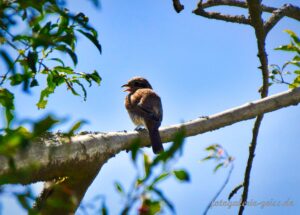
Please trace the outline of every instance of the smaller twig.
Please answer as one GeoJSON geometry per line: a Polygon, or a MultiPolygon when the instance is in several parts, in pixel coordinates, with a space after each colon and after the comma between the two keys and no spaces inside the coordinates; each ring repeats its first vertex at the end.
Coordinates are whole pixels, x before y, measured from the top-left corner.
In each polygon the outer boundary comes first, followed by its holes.
{"type": "MultiPolygon", "coordinates": [[[[0,29],[3,30],[5,33],[6,31],[6,35],[7,34],[13,39],[16,37],[5,28],[0,29]]],[[[29,44],[21,40],[20,42],[24,45],[27,46],[29,46],[29,44]]]]}
{"type": "MultiPolygon", "coordinates": [[[[244,8],[247,8],[247,3],[243,1],[233,0],[208,0],[208,1],[202,4],[202,8],[207,8],[217,6],[224,5],[228,6],[232,6],[244,8]]],[[[199,2],[198,5],[199,8],[199,4],[202,2],[199,2]]]]}
{"type": "Polygon", "coordinates": [[[237,23],[241,24],[245,24],[250,25],[250,20],[248,19],[243,15],[234,15],[236,16],[222,14],[217,12],[207,12],[201,7],[199,7],[193,11],[194,14],[205,17],[211,19],[224,20],[222,21],[237,23]]]}
{"type": "Polygon", "coordinates": [[[173,0],[173,6],[176,12],[179,13],[184,9],[184,5],[181,4],[180,0],[173,0]]]}
{"type": "Polygon", "coordinates": [[[264,25],[265,30],[266,34],[281,20],[284,16],[287,16],[287,14],[291,14],[291,12],[295,10],[299,10],[299,11],[295,12],[300,14],[300,9],[290,4],[286,4],[279,8],[277,9],[272,12],[272,16],[269,19],[264,25]]]}
{"type": "Polygon", "coordinates": [[[14,67],[16,63],[19,59],[21,55],[20,53],[18,56],[19,57],[17,57],[12,65],[4,75],[0,76],[2,78],[0,82],[0,86],[3,85],[3,84],[6,79],[8,75],[14,67]]]}
{"type": "Polygon", "coordinates": [[[5,74],[0,76],[2,78],[0,82],[0,86],[2,86],[7,77],[8,73],[9,75],[10,70],[8,70],[5,74]]]}
{"type": "Polygon", "coordinates": [[[232,172],[234,168],[234,166],[232,163],[226,179],[223,184],[220,188],[218,192],[215,195],[207,206],[204,212],[203,211],[203,215],[206,215],[208,211],[212,206],[212,205],[214,202],[219,196],[225,187],[228,183],[231,176],[232,172]]]}
{"type": "Polygon", "coordinates": [[[41,68],[40,67],[42,66],[45,68],[43,69],[50,70],[43,62],[43,60],[41,60],[38,62],[39,64],[39,72],[41,68]]]}
{"type": "Polygon", "coordinates": [[[298,87],[292,83],[290,83],[284,80],[284,78],[282,74],[282,72],[278,71],[278,73],[280,77],[280,79],[279,79],[275,77],[274,78],[272,81],[277,84],[285,84],[294,88],[298,87]]]}

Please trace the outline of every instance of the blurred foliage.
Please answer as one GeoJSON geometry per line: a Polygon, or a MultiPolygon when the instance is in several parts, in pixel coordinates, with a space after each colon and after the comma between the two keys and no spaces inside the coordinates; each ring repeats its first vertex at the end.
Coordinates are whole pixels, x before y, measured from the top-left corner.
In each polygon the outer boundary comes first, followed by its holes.
{"type": "Polygon", "coordinates": [[[285,63],[282,67],[279,66],[275,64],[270,65],[270,71],[269,77],[271,81],[270,85],[275,83],[280,84],[286,84],[291,89],[295,88],[300,86],[300,38],[293,31],[289,30],[285,30],[285,32],[289,34],[291,40],[290,44],[280,46],[274,50],[279,50],[293,53],[295,54],[293,58],[285,63]],[[293,80],[291,83],[285,80],[286,75],[293,75],[293,80]],[[290,66],[296,67],[296,69],[292,71],[286,69],[290,66]]]}
{"type": "Polygon", "coordinates": [[[216,162],[217,163],[213,170],[214,173],[218,171],[221,167],[226,168],[226,167],[230,167],[226,178],[224,182],[217,192],[213,197],[205,209],[203,213],[204,215],[207,214],[212,205],[216,200],[224,189],[228,183],[230,179],[234,166],[233,161],[234,163],[234,157],[228,154],[228,152],[219,144],[213,144],[209,146],[204,149],[208,152],[209,152],[209,155],[202,159],[202,161],[208,161],[212,160],[216,162]]]}
{"type": "Polygon", "coordinates": [[[77,96],[79,95],[75,86],[81,89],[84,100],[87,95],[85,87],[81,81],[86,80],[90,85],[94,82],[100,85],[101,79],[97,71],[86,73],[77,71],[71,66],[66,65],[61,59],[57,58],[58,52],[67,53],[75,66],[78,62],[76,51],[77,34],[81,34],[91,41],[101,54],[101,46],[98,40],[98,35],[96,30],[89,25],[89,18],[82,13],[73,14],[63,7],[63,2],[54,0],[30,1],[18,1],[1,1],[1,5],[0,14],[1,18],[0,23],[0,39],[2,46],[0,49],[0,56],[7,67],[7,72],[1,76],[0,87],[6,81],[10,81],[10,86],[22,85],[24,91],[27,92],[32,88],[39,85],[37,75],[44,75],[47,81],[47,85],[41,92],[37,107],[42,109],[46,107],[49,95],[53,93],[58,86],[65,84],[72,93],[77,96]],[[16,28],[22,26],[27,29],[26,33],[19,33],[16,28]]]}
{"type": "Polygon", "coordinates": [[[202,159],[202,161],[206,161],[213,160],[218,163],[217,164],[214,169],[213,172],[217,172],[221,167],[226,167],[230,165],[231,165],[234,160],[234,158],[228,154],[228,152],[219,144],[214,144],[205,148],[205,150],[209,152],[209,155],[202,159]]]}
{"type": "Polygon", "coordinates": [[[82,214],[87,215],[91,214],[91,211],[94,211],[93,215],[94,214],[108,215],[109,213],[108,209],[106,205],[105,198],[105,196],[101,195],[97,195],[89,201],[85,203],[86,202],[83,202],[81,203],[77,212],[78,214],[82,214]]]}
{"type": "MultiPolygon", "coordinates": [[[[86,86],[90,86],[94,83],[100,86],[101,78],[96,70],[89,72],[76,71],[76,66],[78,62],[78,58],[76,50],[77,39],[79,35],[83,36],[93,44],[100,54],[102,50],[98,38],[98,32],[89,24],[89,18],[84,14],[80,12],[75,14],[65,8],[67,2],[63,0],[0,0],[0,64],[1,68],[0,77],[0,104],[1,116],[5,123],[0,125],[0,156],[5,156],[13,171],[15,167],[13,157],[15,152],[26,148],[33,139],[40,138],[50,130],[57,124],[61,122],[61,120],[51,115],[47,115],[38,120],[33,119],[25,120],[17,119],[16,114],[15,99],[18,97],[14,95],[16,88],[21,88],[23,92],[28,94],[37,86],[41,85],[42,89],[40,93],[40,97],[36,104],[38,109],[42,109],[46,108],[49,96],[54,93],[57,87],[65,85],[67,90],[76,96],[82,96],[85,101],[87,97],[86,86]],[[66,55],[69,59],[64,60],[59,57],[61,53],[66,55]]],[[[32,193],[29,188],[25,192],[17,193],[13,193],[22,207],[27,210],[30,215],[34,213],[31,208],[32,204],[29,200],[34,198],[32,193]]],[[[28,172],[17,174],[13,177],[2,177],[0,181],[1,185],[7,183],[16,183],[18,177],[24,177],[24,174],[31,174],[28,172]]],[[[69,138],[86,122],[83,120],[75,123],[64,135],[69,138]]],[[[98,0],[90,0],[94,6],[99,7],[100,5],[98,0]]]]}
{"type": "MultiPolygon", "coordinates": [[[[155,157],[151,157],[139,148],[140,140],[136,140],[132,143],[131,152],[131,158],[135,171],[135,176],[132,181],[130,186],[127,189],[121,182],[117,181],[114,183],[115,191],[119,194],[123,201],[123,207],[119,213],[122,215],[134,214],[147,215],[162,214],[167,209],[172,214],[176,214],[175,207],[173,203],[169,199],[164,191],[159,187],[163,182],[172,178],[181,183],[190,182],[190,175],[185,169],[179,168],[175,168],[174,166],[178,157],[182,154],[182,150],[184,141],[184,129],[175,134],[172,145],[162,153],[155,157]]],[[[108,209],[105,203],[105,198],[102,196],[97,196],[95,201],[91,201],[88,203],[83,203],[80,207],[81,212],[84,214],[89,214],[89,210],[97,211],[95,213],[104,215],[108,214],[108,209]]]]}
{"type": "MultiPolygon", "coordinates": [[[[46,81],[46,85],[40,93],[40,98],[36,105],[40,109],[46,108],[49,96],[55,92],[55,88],[64,84],[73,95],[80,96],[78,90],[81,90],[84,101],[87,96],[86,86],[81,82],[85,80],[90,87],[93,82],[100,85],[101,79],[97,71],[88,73],[76,71],[75,67],[78,62],[76,51],[76,44],[78,35],[81,34],[91,41],[101,54],[101,46],[98,40],[98,34],[96,30],[90,26],[88,17],[81,13],[74,14],[64,7],[66,1],[48,0],[32,0],[34,1],[21,0],[13,1],[1,0],[0,3],[0,58],[2,65],[6,65],[6,72],[2,67],[2,73],[0,76],[0,104],[6,124],[0,126],[0,155],[11,157],[13,152],[21,146],[25,147],[30,140],[39,136],[53,127],[53,125],[60,121],[52,116],[48,116],[38,121],[31,120],[32,130],[27,129],[19,122],[20,126],[16,126],[18,123],[15,117],[15,99],[13,87],[21,86],[25,94],[33,88],[39,85],[43,77],[46,81]],[[57,57],[60,52],[68,54],[74,65],[68,65],[61,59],[57,57]]],[[[69,130],[68,135],[73,135],[75,130],[79,128],[82,122],[78,122],[69,130]]],[[[91,1],[95,6],[99,6],[99,1],[91,1]]]]}

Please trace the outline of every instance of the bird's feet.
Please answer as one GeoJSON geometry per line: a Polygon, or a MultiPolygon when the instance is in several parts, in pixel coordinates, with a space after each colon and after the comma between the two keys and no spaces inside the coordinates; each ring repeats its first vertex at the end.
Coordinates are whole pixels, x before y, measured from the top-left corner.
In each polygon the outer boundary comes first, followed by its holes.
{"type": "Polygon", "coordinates": [[[198,118],[209,119],[209,116],[201,116],[198,118]]]}
{"type": "Polygon", "coordinates": [[[146,130],[146,128],[142,126],[137,126],[134,130],[138,132],[141,132],[146,130]]]}

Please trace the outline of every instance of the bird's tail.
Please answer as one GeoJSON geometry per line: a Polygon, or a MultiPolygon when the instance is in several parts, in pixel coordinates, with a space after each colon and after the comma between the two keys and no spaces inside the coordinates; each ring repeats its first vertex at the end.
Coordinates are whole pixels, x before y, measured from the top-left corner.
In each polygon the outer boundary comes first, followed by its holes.
{"type": "Polygon", "coordinates": [[[158,129],[159,128],[155,128],[149,129],[148,127],[149,131],[149,135],[152,147],[152,149],[155,154],[159,154],[159,153],[164,151],[164,150],[160,136],[158,129]]]}

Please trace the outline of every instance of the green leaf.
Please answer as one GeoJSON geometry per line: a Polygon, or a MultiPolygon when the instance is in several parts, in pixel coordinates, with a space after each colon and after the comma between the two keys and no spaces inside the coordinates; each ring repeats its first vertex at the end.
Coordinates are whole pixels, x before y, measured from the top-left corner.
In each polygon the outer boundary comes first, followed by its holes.
{"type": "Polygon", "coordinates": [[[7,126],[8,127],[10,126],[11,122],[14,117],[13,111],[15,107],[14,106],[14,94],[13,94],[8,90],[4,88],[0,88],[0,104],[4,107],[5,111],[6,120],[7,126]]]}
{"type": "Polygon", "coordinates": [[[15,72],[14,65],[13,61],[10,56],[6,51],[2,50],[0,50],[0,55],[5,62],[7,66],[8,70],[12,70],[13,72],[14,74],[15,72]]]}
{"type": "Polygon", "coordinates": [[[212,145],[211,145],[205,148],[206,151],[213,151],[218,150],[216,149],[222,147],[218,144],[214,144],[212,145]]]}
{"type": "Polygon", "coordinates": [[[300,40],[296,34],[297,33],[292,32],[294,31],[288,30],[284,30],[284,32],[288,33],[296,44],[299,46],[300,46],[300,40]]]}
{"type": "Polygon", "coordinates": [[[277,50],[287,51],[294,52],[300,52],[300,48],[298,48],[292,44],[287,44],[289,45],[283,45],[276,48],[274,49],[277,50]]]}
{"type": "Polygon", "coordinates": [[[79,130],[81,126],[87,123],[87,121],[85,120],[79,120],[81,121],[76,122],[70,129],[68,132],[68,136],[70,136],[74,135],[75,132],[79,130]]]}
{"type": "Polygon", "coordinates": [[[100,84],[101,80],[102,80],[100,76],[96,70],[91,74],[90,75],[91,79],[93,80],[98,84],[100,84]]]}
{"type": "Polygon", "coordinates": [[[22,83],[24,79],[24,75],[18,73],[14,75],[13,75],[8,79],[10,79],[10,83],[13,87],[14,86],[18,85],[22,83]]]}
{"type": "Polygon", "coordinates": [[[56,124],[60,121],[56,119],[51,116],[46,116],[46,117],[39,121],[35,123],[34,122],[33,131],[33,135],[36,137],[40,136],[42,134],[47,131],[51,128],[54,127],[52,126],[56,124]]]}
{"type": "Polygon", "coordinates": [[[151,162],[150,157],[146,154],[144,152],[144,165],[145,175],[146,179],[150,174],[151,170],[151,162]]]}
{"type": "Polygon", "coordinates": [[[136,163],[139,152],[140,145],[141,141],[139,138],[137,138],[133,140],[131,146],[130,145],[131,154],[131,158],[136,168],[136,163]]]}
{"type": "Polygon", "coordinates": [[[31,88],[36,86],[40,86],[39,85],[36,79],[35,78],[31,81],[30,86],[31,88]]]}
{"type": "Polygon", "coordinates": [[[215,172],[220,168],[225,165],[223,164],[225,163],[219,163],[214,169],[213,171],[215,172]]]}
{"type": "Polygon", "coordinates": [[[176,132],[173,139],[173,143],[169,149],[158,155],[154,160],[152,164],[153,167],[161,162],[163,162],[165,163],[171,159],[175,156],[177,152],[182,153],[182,150],[184,142],[185,132],[184,128],[182,128],[177,132],[176,132]]]}
{"type": "Polygon", "coordinates": [[[164,180],[169,176],[170,176],[170,173],[166,172],[161,173],[159,176],[157,176],[149,187],[149,190],[152,190],[155,185],[160,182],[164,180]]]}
{"type": "Polygon", "coordinates": [[[184,182],[184,181],[186,182],[190,181],[190,177],[187,171],[182,169],[180,170],[174,170],[173,172],[175,176],[179,181],[184,182]]]}
{"type": "Polygon", "coordinates": [[[79,29],[77,31],[84,35],[86,37],[96,46],[100,53],[101,55],[102,50],[101,46],[97,38],[97,37],[94,36],[94,35],[79,29]]]}
{"type": "Polygon", "coordinates": [[[149,205],[149,214],[153,215],[158,214],[161,210],[161,203],[158,201],[150,201],[148,207],[149,205]]]}
{"type": "Polygon", "coordinates": [[[102,202],[101,211],[101,215],[108,215],[108,210],[106,205],[104,201],[102,202]]]}
{"type": "Polygon", "coordinates": [[[60,20],[58,28],[57,35],[61,35],[66,30],[69,23],[69,18],[66,16],[60,16],[60,20]]]}
{"type": "Polygon", "coordinates": [[[63,61],[61,59],[57,58],[50,58],[49,60],[55,61],[61,63],[62,66],[65,67],[65,65],[63,61]]]}
{"type": "Polygon", "coordinates": [[[31,209],[29,200],[26,195],[27,194],[17,194],[16,196],[18,200],[18,201],[23,208],[27,210],[30,210],[31,209]]]}
{"type": "Polygon", "coordinates": [[[87,96],[87,92],[84,86],[79,80],[75,79],[76,80],[72,80],[72,83],[74,83],[80,86],[82,90],[83,94],[84,101],[86,101],[87,96]]]}
{"type": "Polygon", "coordinates": [[[68,74],[74,74],[74,72],[72,68],[71,67],[67,67],[57,66],[53,68],[55,70],[59,72],[60,72],[68,74]]]}
{"type": "Polygon", "coordinates": [[[39,33],[45,35],[49,35],[51,28],[52,30],[52,25],[50,24],[52,24],[50,21],[48,22],[40,29],[39,33]]]}
{"type": "Polygon", "coordinates": [[[99,8],[100,7],[100,3],[99,0],[91,0],[95,7],[99,8]]]}
{"type": "Polygon", "coordinates": [[[201,160],[201,161],[205,161],[210,160],[217,157],[210,155],[206,157],[201,160]]]}
{"type": "MultiPolygon", "coordinates": [[[[28,141],[31,137],[32,136],[30,132],[25,128],[20,126],[16,129],[6,129],[6,135],[1,137],[3,144],[0,144],[0,153],[1,155],[10,156],[14,155],[17,149],[21,149],[27,146],[28,145],[28,141]]],[[[10,163],[10,165],[14,165],[14,163],[10,163]]],[[[13,161],[11,158],[10,162],[13,161]]],[[[9,167],[13,167],[15,166],[11,166],[9,167]]],[[[1,181],[0,183],[1,185],[1,181]]]]}
{"type": "Polygon", "coordinates": [[[122,186],[119,182],[115,182],[114,185],[116,190],[121,194],[125,194],[124,190],[122,186]]]}
{"type": "Polygon", "coordinates": [[[45,98],[48,98],[50,94],[54,93],[55,87],[56,89],[56,85],[53,81],[53,76],[52,74],[48,74],[47,81],[47,87],[45,89],[41,91],[39,102],[38,101],[37,106],[39,109],[43,109],[45,108],[47,103],[47,99],[45,98]]]}
{"type": "Polygon", "coordinates": [[[73,95],[78,96],[80,96],[79,92],[78,94],[77,92],[72,86],[67,88],[70,89],[73,95]]]}
{"type": "Polygon", "coordinates": [[[67,52],[71,58],[75,66],[76,64],[77,66],[78,61],[77,56],[71,49],[64,45],[59,45],[61,46],[57,46],[56,49],[63,52],[67,52]]]}
{"type": "Polygon", "coordinates": [[[48,102],[48,101],[44,99],[42,100],[41,100],[36,104],[39,110],[40,109],[44,109],[46,106],[48,102]]]}
{"type": "Polygon", "coordinates": [[[32,38],[26,35],[18,35],[14,37],[13,39],[14,43],[16,41],[23,41],[27,42],[31,41],[32,38]]]}
{"type": "Polygon", "coordinates": [[[29,51],[27,56],[27,60],[29,68],[31,69],[33,73],[36,73],[37,72],[36,65],[36,64],[38,60],[38,56],[36,52],[33,52],[29,51]]]}
{"type": "Polygon", "coordinates": [[[298,61],[289,61],[288,63],[298,67],[300,68],[300,62],[298,61]]]}
{"type": "Polygon", "coordinates": [[[293,59],[293,61],[299,61],[300,63],[300,55],[296,55],[293,59]]]}

